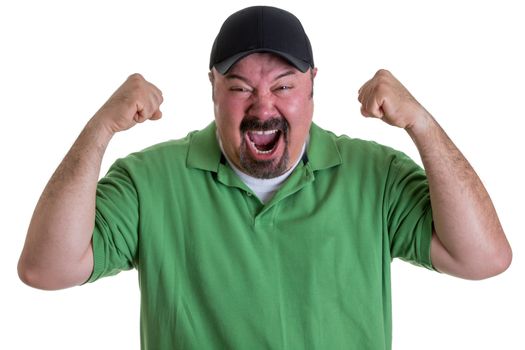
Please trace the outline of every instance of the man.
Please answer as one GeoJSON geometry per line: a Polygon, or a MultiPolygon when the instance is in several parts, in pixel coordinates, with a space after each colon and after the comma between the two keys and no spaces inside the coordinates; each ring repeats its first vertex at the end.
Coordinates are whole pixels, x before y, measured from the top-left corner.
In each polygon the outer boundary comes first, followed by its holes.
{"type": "Polygon", "coordinates": [[[437,123],[392,74],[382,69],[358,91],[362,114],[405,129],[417,145],[427,174],[402,153],[377,144],[333,135],[313,124],[313,82],[317,73],[309,41],[297,17],[277,8],[256,6],[239,11],[225,21],[212,47],[209,76],[212,85],[215,121],[206,128],[179,140],[162,143],[117,161],[97,185],[102,156],[113,135],[146,120],[160,119],[161,91],[138,74],[131,75],[90,120],[48,183],[36,208],[19,264],[19,275],[25,283],[43,289],[60,289],[89,282],[132,268],[138,269],[141,292],[141,341],[143,349],[267,349],[340,349],[391,349],[390,262],[395,256],[433,270],[469,279],[488,278],[504,271],[511,263],[511,250],[489,197],[473,169],[437,123]]]}

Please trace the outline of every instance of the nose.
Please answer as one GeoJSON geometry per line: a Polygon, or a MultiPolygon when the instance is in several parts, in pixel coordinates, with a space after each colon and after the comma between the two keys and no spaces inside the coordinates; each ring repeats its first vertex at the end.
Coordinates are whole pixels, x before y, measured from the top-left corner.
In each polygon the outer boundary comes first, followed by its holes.
{"type": "Polygon", "coordinates": [[[278,113],[275,104],[274,98],[271,93],[262,93],[253,94],[252,98],[251,103],[247,111],[247,115],[254,117],[260,120],[266,120],[270,118],[275,117],[278,113]]]}

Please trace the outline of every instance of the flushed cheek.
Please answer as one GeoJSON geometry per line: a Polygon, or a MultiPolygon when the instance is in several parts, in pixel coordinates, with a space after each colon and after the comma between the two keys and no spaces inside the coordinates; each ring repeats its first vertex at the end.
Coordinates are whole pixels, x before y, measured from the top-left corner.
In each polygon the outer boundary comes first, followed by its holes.
{"type": "Polygon", "coordinates": [[[229,117],[226,118],[224,114],[216,120],[219,134],[223,148],[230,160],[234,162],[237,166],[239,165],[240,149],[242,141],[241,136],[239,129],[240,121],[229,117]]]}
{"type": "Polygon", "coordinates": [[[215,106],[215,114],[217,123],[225,130],[222,131],[232,131],[234,130],[238,132],[240,123],[241,123],[244,114],[238,105],[230,103],[217,103],[215,106]]]}
{"type": "Polygon", "coordinates": [[[311,104],[311,100],[305,100],[301,99],[299,100],[295,100],[287,105],[285,109],[282,109],[284,115],[288,122],[290,126],[291,132],[294,134],[298,132],[300,133],[304,133],[304,131],[309,129],[312,113],[312,108],[308,106],[311,104]]]}
{"type": "Polygon", "coordinates": [[[229,160],[233,162],[238,168],[240,164],[240,154],[241,140],[239,136],[227,132],[222,134],[219,130],[219,135],[222,146],[222,148],[229,160]]]}
{"type": "Polygon", "coordinates": [[[219,131],[221,138],[221,142],[223,143],[223,147],[227,147],[230,150],[236,150],[240,147],[241,141],[241,137],[238,126],[231,125],[227,124],[218,125],[219,131]]]}
{"type": "Polygon", "coordinates": [[[297,100],[290,104],[287,109],[287,120],[290,126],[289,145],[291,154],[289,155],[296,158],[296,154],[300,152],[308,135],[312,119],[312,113],[311,100],[307,100],[301,99],[302,100],[297,100]]]}

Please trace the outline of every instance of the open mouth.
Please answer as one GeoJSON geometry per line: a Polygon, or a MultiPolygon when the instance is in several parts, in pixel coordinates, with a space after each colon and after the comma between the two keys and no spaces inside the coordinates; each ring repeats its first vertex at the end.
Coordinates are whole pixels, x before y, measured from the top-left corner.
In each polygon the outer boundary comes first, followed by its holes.
{"type": "Polygon", "coordinates": [[[253,130],[246,133],[247,137],[252,149],[259,155],[268,155],[273,153],[277,147],[282,134],[281,130],[277,129],[270,130],[253,130]]]}

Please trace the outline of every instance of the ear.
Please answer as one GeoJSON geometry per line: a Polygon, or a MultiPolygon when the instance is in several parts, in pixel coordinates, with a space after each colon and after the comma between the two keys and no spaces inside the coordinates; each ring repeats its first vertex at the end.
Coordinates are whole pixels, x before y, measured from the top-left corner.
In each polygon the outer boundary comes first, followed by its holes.
{"type": "Polygon", "coordinates": [[[214,89],[214,76],[213,71],[210,71],[208,74],[209,80],[212,86],[212,98],[213,102],[215,102],[214,89]]]}
{"type": "Polygon", "coordinates": [[[316,76],[318,68],[316,67],[315,67],[311,69],[311,73],[312,81],[316,76]]]}

